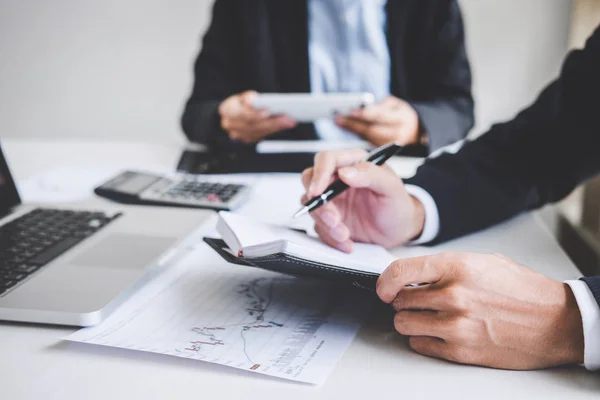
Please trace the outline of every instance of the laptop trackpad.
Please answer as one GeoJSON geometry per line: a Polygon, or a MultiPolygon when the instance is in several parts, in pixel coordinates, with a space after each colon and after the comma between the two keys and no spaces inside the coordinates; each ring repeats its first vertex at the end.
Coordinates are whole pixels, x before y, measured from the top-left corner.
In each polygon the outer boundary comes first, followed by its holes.
{"type": "Polygon", "coordinates": [[[134,270],[141,269],[154,263],[176,240],[175,238],[124,234],[110,234],[98,241],[95,245],[84,251],[73,259],[69,264],[84,267],[99,267],[121,269],[130,269],[134,270]]]}

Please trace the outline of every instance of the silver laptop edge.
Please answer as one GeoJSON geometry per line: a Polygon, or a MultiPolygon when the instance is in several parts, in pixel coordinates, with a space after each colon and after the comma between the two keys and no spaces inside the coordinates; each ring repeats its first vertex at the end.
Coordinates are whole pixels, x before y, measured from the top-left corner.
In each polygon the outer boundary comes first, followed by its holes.
{"type": "Polygon", "coordinates": [[[121,211],[121,216],[53,260],[11,289],[0,295],[0,320],[64,325],[91,326],[99,323],[141,286],[154,277],[159,276],[161,271],[193,241],[200,240],[199,232],[210,229],[214,224],[216,213],[204,210],[174,209],[159,207],[109,205],[102,201],[97,200],[61,205],[45,204],[41,205],[21,204],[16,187],[0,148],[0,227],[37,207],[83,211],[101,211],[111,215],[121,211]]]}

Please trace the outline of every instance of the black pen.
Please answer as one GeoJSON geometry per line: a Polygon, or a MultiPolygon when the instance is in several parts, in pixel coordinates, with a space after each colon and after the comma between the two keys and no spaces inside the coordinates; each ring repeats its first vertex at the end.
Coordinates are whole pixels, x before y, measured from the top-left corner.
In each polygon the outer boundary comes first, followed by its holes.
{"type": "MultiPolygon", "coordinates": [[[[326,188],[324,192],[319,196],[314,197],[305,204],[304,207],[294,214],[293,218],[297,218],[305,214],[313,211],[325,204],[340,194],[348,188],[348,185],[338,179],[326,188]]],[[[370,152],[365,161],[370,162],[377,165],[381,165],[394,155],[398,153],[403,147],[395,143],[391,143],[380,147],[370,152]]]]}

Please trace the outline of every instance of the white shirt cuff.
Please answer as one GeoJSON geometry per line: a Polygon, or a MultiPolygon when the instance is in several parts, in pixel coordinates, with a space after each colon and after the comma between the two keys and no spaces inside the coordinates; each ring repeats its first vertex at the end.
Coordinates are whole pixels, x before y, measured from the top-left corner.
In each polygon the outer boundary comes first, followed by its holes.
{"type": "Polygon", "coordinates": [[[440,223],[438,209],[435,201],[429,193],[420,187],[406,184],[405,188],[408,194],[416,198],[424,206],[425,214],[425,221],[422,233],[418,238],[410,242],[411,245],[417,245],[430,242],[436,238],[439,232],[440,223]]]}
{"type": "Polygon", "coordinates": [[[577,280],[565,281],[570,287],[576,299],[582,318],[582,322],[584,334],[584,364],[587,370],[600,370],[600,307],[597,302],[588,286],[583,281],[577,280]]]}

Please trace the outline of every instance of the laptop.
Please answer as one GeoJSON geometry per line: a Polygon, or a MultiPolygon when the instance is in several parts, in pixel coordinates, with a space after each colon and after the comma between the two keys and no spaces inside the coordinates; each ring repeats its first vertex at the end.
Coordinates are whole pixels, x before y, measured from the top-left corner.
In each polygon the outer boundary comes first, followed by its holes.
{"type": "Polygon", "coordinates": [[[178,253],[174,250],[188,237],[216,215],[211,211],[129,206],[115,207],[98,202],[78,203],[69,206],[22,204],[20,197],[4,156],[0,147],[0,320],[80,326],[91,326],[99,323],[132,293],[150,267],[154,270],[167,262],[168,255],[178,253]]]}

